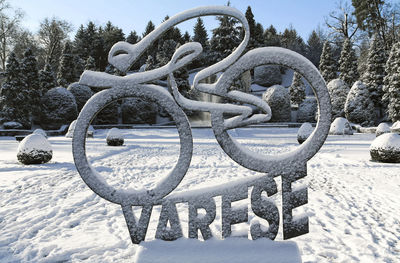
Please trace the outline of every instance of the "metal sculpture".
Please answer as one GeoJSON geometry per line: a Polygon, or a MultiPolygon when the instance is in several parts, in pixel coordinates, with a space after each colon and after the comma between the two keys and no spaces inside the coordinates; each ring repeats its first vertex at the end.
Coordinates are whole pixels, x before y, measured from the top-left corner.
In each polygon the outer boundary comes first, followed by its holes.
{"type": "Polygon", "coordinates": [[[150,71],[134,73],[123,77],[111,75],[102,72],[84,71],[79,82],[89,86],[105,89],[95,95],[86,103],[78,117],[73,139],[73,152],[75,164],[84,182],[97,194],[107,200],[121,205],[133,244],[144,241],[153,206],[162,205],[160,217],[155,238],[172,241],[183,236],[176,207],[176,203],[189,203],[189,238],[198,238],[198,229],[205,240],[213,236],[208,226],[215,220],[216,206],[212,196],[222,196],[222,234],[224,238],[231,235],[231,225],[247,221],[248,217],[246,209],[232,209],[231,202],[248,198],[248,188],[252,186],[251,199],[251,206],[254,213],[269,222],[269,228],[264,232],[259,224],[252,224],[250,231],[253,239],[264,237],[274,239],[278,233],[279,219],[278,209],[273,202],[262,200],[261,195],[264,190],[269,197],[277,193],[277,186],[274,177],[282,176],[283,234],[285,240],[308,232],[308,216],[293,219],[292,213],[293,209],[307,203],[307,187],[293,192],[292,183],[306,176],[306,163],[322,146],[328,134],[331,116],[330,99],[325,82],[313,64],[302,56],[289,50],[276,47],[257,48],[242,55],[249,40],[249,27],[245,16],[234,8],[225,6],[198,7],[185,11],[170,18],[136,44],[132,45],[125,42],[116,43],[109,52],[108,62],[124,73],[157,38],[172,27],[191,18],[213,15],[225,15],[234,17],[242,23],[245,34],[241,43],[232,54],[219,62],[198,72],[194,79],[193,88],[203,92],[219,96],[243,103],[245,105],[228,104],[194,101],[184,97],[178,90],[174,77],[174,72],[188,63],[201,53],[203,47],[198,43],[186,43],[176,50],[170,62],[164,66],[150,71]],[[140,191],[129,191],[115,189],[105,182],[87,160],[85,149],[86,131],[97,113],[110,103],[126,97],[138,97],[142,99],[155,102],[172,116],[178,130],[180,141],[180,154],[177,163],[171,172],[152,189],[140,191]],[[274,156],[255,154],[242,146],[229,135],[228,130],[235,128],[268,121],[271,117],[271,110],[266,102],[253,95],[238,91],[228,91],[234,80],[246,71],[260,65],[278,65],[293,69],[308,81],[317,96],[319,111],[319,119],[315,131],[303,144],[291,152],[274,156]],[[182,109],[211,112],[212,129],[219,144],[229,157],[239,164],[247,168],[265,174],[256,178],[249,178],[236,183],[206,190],[199,193],[171,193],[178,185],[186,174],[191,161],[193,145],[190,124],[182,109]],[[147,83],[167,76],[172,95],[162,87],[147,83]],[[214,84],[205,84],[200,81],[218,72],[223,72],[214,84]],[[132,206],[142,206],[142,211],[138,223],[133,216],[132,206]],[[255,105],[262,113],[253,114],[253,110],[249,105],[255,105]],[[199,208],[205,209],[206,215],[199,218],[198,213],[199,208]],[[226,113],[233,117],[223,118],[226,113]],[[170,228],[166,227],[169,221],[170,228]]]}

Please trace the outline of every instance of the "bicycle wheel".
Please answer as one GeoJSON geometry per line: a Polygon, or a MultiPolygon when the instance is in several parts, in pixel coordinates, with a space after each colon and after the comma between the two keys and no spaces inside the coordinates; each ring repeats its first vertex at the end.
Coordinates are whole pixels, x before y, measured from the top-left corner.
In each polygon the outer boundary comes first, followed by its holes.
{"type": "Polygon", "coordinates": [[[74,161],[78,171],[86,184],[97,194],[107,200],[122,205],[143,205],[159,203],[161,199],[175,189],[185,175],[190,165],[192,155],[193,145],[191,130],[187,117],[168,92],[162,88],[154,85],[120,85],[120,86],[102,91],[93,96],[84,106],[77,119],[76,126],[73,137],[72,146],[74,161]],[[90,164],[87,159],[85,143],[86,141],[86,132],[91,122],[99,111],[112,102],[126,97],[137,97],[146,100],[155,102],[160,106],[165,109],[175,122],[178,132],[180,140],[180,152],[178,160],[172,171],[166,177],[159,181],[153,189],[140,191],[134,190],[126,190],[116,189],[105,182],[105,181],[90,164]]]}
{"type": "Polygon", "coordinates": [[[249,169],[259,172],[273,172],[278,175],[285,172],[285,169],[290,169],[295,166],[304,165],[306,161],[312,158],[318,151],[323,144],[328,134],[331,118],[331,110],[329,94],[324,80],[315,66],[308,60],[299,54],[283,48],[273,47],[253,49],[243,56],[234,64],[226,70],[217,84],[216,90],[221,93],[226,92],[232,84],[233,80],[240,76],[245,71],[261,65],[278,65],[293,69],[305,78],[309,83],[317,98],[320,115],[315,131],[303,144],[292,151],[287,153],[275,155],[265,155],[253,152],[241,145],[233,138],[228,134],[227,130],[224,126],[224,117],[222,111],[212,111],[211,114],[212,127],[216,138],[221,147],[228,155],[232,159],[239,164],[249,169]]]}

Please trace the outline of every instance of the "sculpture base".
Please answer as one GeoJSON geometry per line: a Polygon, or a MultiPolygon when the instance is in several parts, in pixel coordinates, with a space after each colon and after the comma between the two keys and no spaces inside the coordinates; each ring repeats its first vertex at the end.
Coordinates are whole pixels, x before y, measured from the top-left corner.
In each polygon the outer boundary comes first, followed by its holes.
{"type": "Polygon", "coordinates": [[[199,240],[182,238],[172,242],[157,240],[146,242],[142,242],[137,252],[134,262],[139,263],[155,263],[159,262],[168,263],[185,263],[189,262],[194,263],[218,263],[222,262],[239,263],[247,262],[267,263],[267,262],[276,263],[301,263],[301,256],[297,244],[291,241],[273,241],[266,239],[250,240],[243,238],[230,238],[223,240],[211,239],[204,242],[199,240]]]}

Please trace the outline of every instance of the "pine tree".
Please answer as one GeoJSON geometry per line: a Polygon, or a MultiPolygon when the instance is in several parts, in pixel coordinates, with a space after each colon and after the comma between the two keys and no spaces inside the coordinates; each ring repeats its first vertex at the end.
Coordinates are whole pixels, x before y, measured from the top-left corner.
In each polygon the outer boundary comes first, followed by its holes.
{"type": "Polygon", "coordinates": [[[263,35],[264,29],[262,25],[263,24],[257,23],[255,28],[254,35],[254,41],[255,41],[254,45],[257,49],[257,47],[262,47],[264,44],[264,39],[263,35]]]}
{"type": "Polygon", "coordinates": [[[16,57],[15,53],[11,52],[8,57],[6,65],[5,74],[5,79],[2,85],[0,92],[0,107],[2,115],[3,121],[14,121],[18,122],[22,124],[24,128],[30,128],[30,107],[32,106],[27,103],[29,94],[26,85],[25,77],[22,72],[21,67],[16,57]]]}
{"type": "Polygon", "coordinates": [[[194,33],[193,38],[192,40],[201,44],[204,50],[208,45],[208,36],[207,32],[203,23],[203,21],[199,16],[193,30],[194,33]]]}
{"type": "Polygon", "coordinates": [[[292,50],[303,55],[307,54],[306,53],[306,46],[303,39],[298,35],[296,30],[290,26],[290,28],[285,29],[281,37],[281,46],[288,49],[292,50]]]}
{"type": "Polygon", "coordinates": [[[343,44],[341,53],[339,61],[339,69],[340,73],[339,78],[346,82],[349,86],[352,86],[354,82],[358,80],[359,76],[357,69],[357,58],[354,49],[352,48],[352,44],[350,40],[346,39],[343,44]]]}
{"type": "Polygon", "coordinates": [[[85,68],[85,60],[76,55],[74,55],[74,66],[75,80],[79,80],[79,79],[85,68]]]}
{"type": "Polygon", "coordinates": [[[74,63],[74,56],[72,52],[71,44],[67,41],[64,46],[57,75],[57,84],[66,88],[70,83],[75,82],[74,63]]]}
{"type": "Polygon", "coordinates": [[[40,89],[39,78],[39,74],[38,70],[37,61],[31,49],[27,49],[24,54],[24,57],[21,64],[21,69],[22,73],[25,77],[26,85],[28,93],[28,101],[25,102],[31,106],[31,110],[30,114],[34,116],[38,117],[40,112],[40,98],[43,94],[40,89]]]}
{"type": "Polygon", "coordinates": [[[367,61],[367,67],[364,73],[363,77],[363,81],[368,88],[371,96],[372,102],[373,100],[376,109],[382,107],[382,103],[383,89],[382,91],[384,76],[385,78],[385,69],[386,57],[383,43],[378,35],[376,34],[372,42],[368,52],[367,61]]]}
{"type": "Polygon", "coordinates": [[[249,42],[247,46],[247,49],[250,50],[256,47],[255,35],[256,23],[254,19],[254,15],[253,14],[250,6],[248,6],[246,12],[245,11],[245,16],[248,22],[250,33],[250,37],[249,42]]]}
{"type": "Polygon", "coordinates": [[[190,36],[189,32],[187,31],[186,30],[184,36],[183,34],[183,39],[184,43],[186,43],[190,42],[191,37],[190,36]]]}
{"type": "Polygon", "coordinates": [[[307,41],[307,48],[306,57],[318,68],[319,64],[322,52],[323,46],[322,40],[315,30],[313,30],[309,37],[307,41]]]}
{"type": "Polygon", "coordinates": [[[334,79],[327,84],[327,88],[330,95],[332,112],[332,120],[336,119],[338,117],[345,117],[345,114],[344,109],[347,96],[350,90],[348,86],[343,80],[339,79],[334,79]]]}
{"type": "Polygon", "coordinates": [[[265,30],[263,34],[263,38],[264,40],[263,42],[265,46],[281,46],[280,39],[280,37],[275,28],[273,25],[269,25],[271,26],[265,30]]]}
{"type": "Polygon", "coordinates": [[[346,118],[351,122],[359,124],[363,126],[369,125],[373,125],[375,120],[375,111],[374,106],[372,101],[367,87],[360,81],[356,81],[351,88],[346,100],[344,109],[346,118]]]}
{"type": "Polygon", "coordinates": [[[41,93],[41,95],[43,95],[49,90],[55,87],[56,87],[56,81],[53,70],[52,71],[51,65],[47,63],[43,69],[39,71],[39,81],[41,93]]]}
{"type": "Polygon", "coordinates": [[[325,41],[323,47],[321,56],[320,60],[319,69],[323,78],[324,78],[326,83],[327,83],[336,78],[337,78],[337,64],[333,57],[332,50],[331,46],[328,41],[325,41]]]}
{"type": "Polygon", "coordinates": [[[131,43],[129,44],[134,44],[138,42],[139,41],[139,37],[136,32],[137,31],[131,31],[127,38],[126,37],[126,42],[131,43]]]}
{"type": "Polygon", "coordinates": [[[169,39],[165,41],[164,41],[162,46],[159,49],[156,55],[156,59],[158,62],[157,67],[160,67],[166,65],[171,59],[173,54],[174,54],[177,44],[173,39],[169,39]]]}
{"type": "Polygon", "coordinates": [[[239,45],[240,40],[239,38],[240,32],[236,25],[237,24],[237,20],[228,16],[218,16],[217,19],[219,22],[219,26],[212,30],[213,34],[210,42],[211,48],[215,53],[216,57],[214,58],[217,60],[224,58],[231,54],[235,48],[239,45]]]}
{"type": "Polygon", "coordinates": [[[383,97],[384,103],[388,103],[388,107],[387,111],[390,118],[393,122],[400,120],[400,41],[399,43],[394,44],[392,48],[388,59],[386,63],[385,72],[386,70],[386,75],[384,78],[384,85],[383,90],[384,94],[383,97]]]}
{"type": "Polygon", "coordinates": [[[87,60],[86,59],[85,70],[90,70],[95,71],[96,69],[96,65],[95,61],[93,57],[89,56],[87,60]]]}
{"type": "Polygon", "coordinates": [[[296,72],[294,72],[293,80],[291,86],[289,87],[290,99],[293,105],[294,104],[300,105],[304,100],[306,96],[305,95],[305,86],[302,80],[302,79],[301,75],[296,72]]]}

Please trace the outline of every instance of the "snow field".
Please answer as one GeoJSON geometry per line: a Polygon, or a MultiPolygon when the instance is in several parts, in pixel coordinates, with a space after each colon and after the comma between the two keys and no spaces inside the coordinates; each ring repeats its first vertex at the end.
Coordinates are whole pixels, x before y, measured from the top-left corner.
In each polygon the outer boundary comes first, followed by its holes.
{"type": "MultiPolygon", "coordinates": [[[[0,233],[0,262],[132,262],[138,249],[137,244],[132,246],[120,206],[104,200],[94,194],[83,182],[73,164],[71,149],[71,139],[63,137],[49,137],[53,150],[53,159],[47,164],[26,166],[19,163],[16,158],[18,143],[13,137],[0,137],[0,233]]],[[[330,136],[320,152],[308,162],[308,176],[296,185],[308,185],[309,204],[295,210],[295,214],[308,213],[310,222],[310,233],[293,239],[299,247],[303,262],[398,262],[400,258],[400,220],[397,212],[400,208],[398,194],[400,190],[399,165],[370,162],[369,147],[375,134],[356,134],[351,136],[330,136]]],[[[121,130],[125,139],[125,145],[121,147],[108,147],[105,142],[106,130],[97,131],[94,138],[86,139],[89,159],[107,182],[117,188],[150,188],[173,167],[178,157],[179,149],[179,139],[176,129],[142,129],[138,130],[121,130]]],[[[210,129],[193,129],[194,149],[191,167],[181,183],[173,193],[223,184],[248,176],[254,176],[259,174],[241,167],[227,157],[217,143],[210,129]]],[[[297,129],[275,128],[233,129],[230,134],[254,150],[266,153],[284,152],[297,147],[297,129]]],[[[216,197],[217,215],[211,227],[214,237],[221,238],[221,197],[216,197]]],[[[161,208],[157,205],[153,210],[146,238],[153,241],[161,208]]],[[[188,209],[185,203],[177,205],[183,233],[187,237],[188,209]]],[[[248,236],[249,225],[244,223],[233,226],[232,236],[248,236]]],[[[281,203],[280,179],[276,177],[279,193],[271,197],[280,209],[281,203]]],[[[233,203],[234,207],[251,204],[249,199],[233,203]]],[[[255,217],[249,208],[249,220],[263,220],[255,217]]],[[[282,225],[276,240],[282,240],[282,225]]],[[[137,218],[139,209],[134,209],[137,218]]]]}

